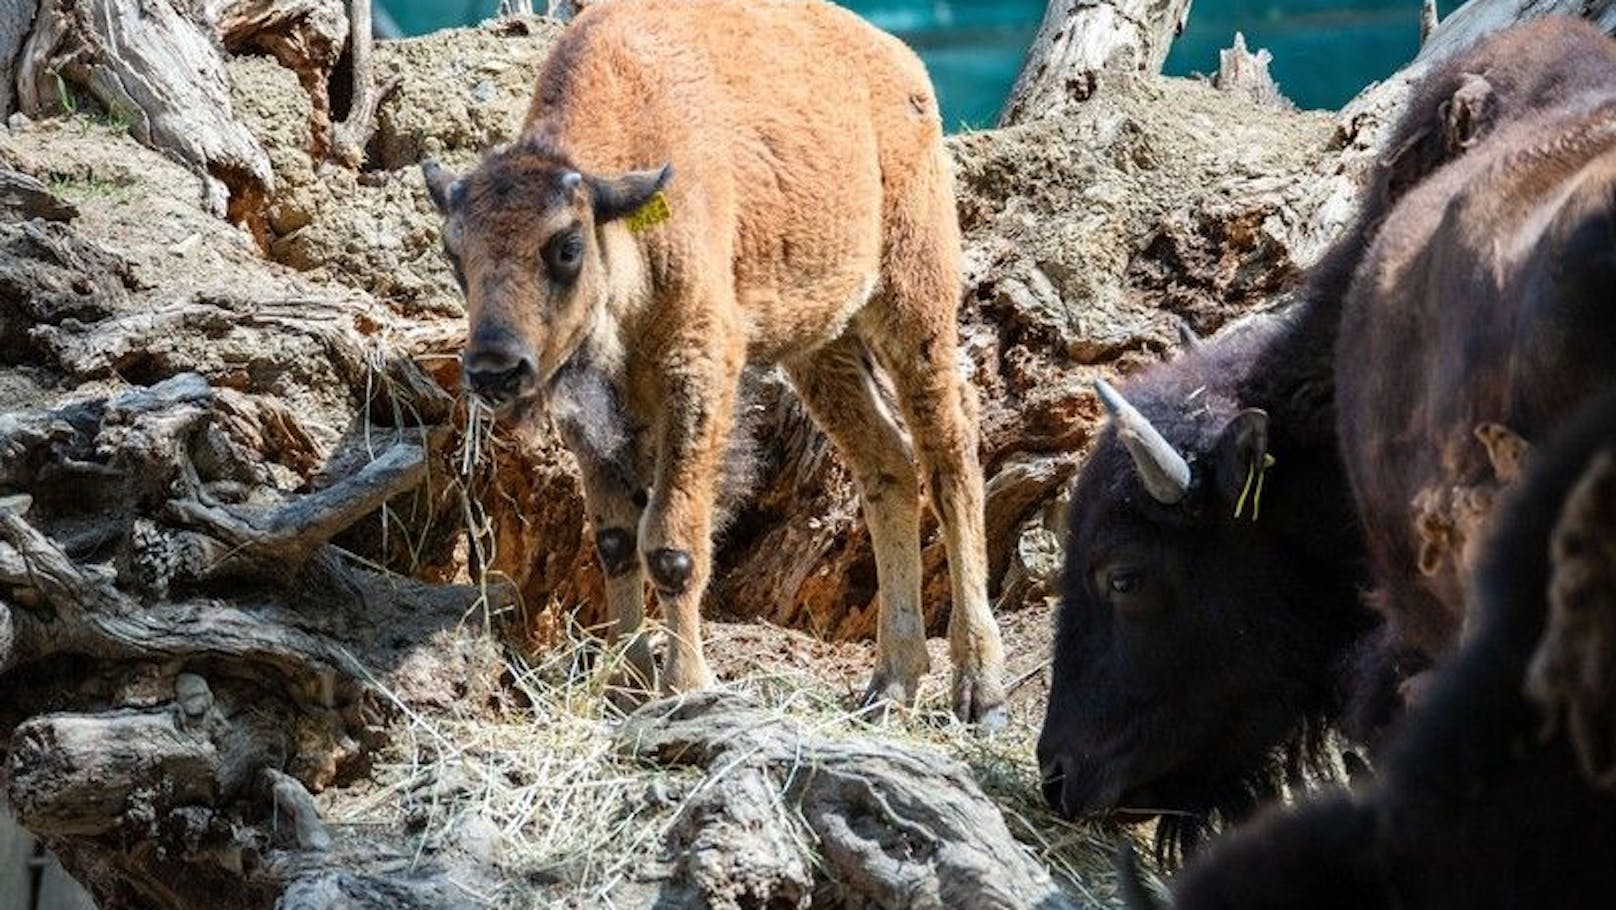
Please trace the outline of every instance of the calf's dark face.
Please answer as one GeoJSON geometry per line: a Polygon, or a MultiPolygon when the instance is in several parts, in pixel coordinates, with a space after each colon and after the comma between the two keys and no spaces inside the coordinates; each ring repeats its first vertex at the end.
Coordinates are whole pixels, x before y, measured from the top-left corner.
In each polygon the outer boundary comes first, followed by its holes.
{"type": "Polygon", "coordinates": [[[1284,679],[1296,658],[1284,653],[1296,636],[1282,602],[1306,586],[1297,568],[1289,565],[1258,508],[1273,511],[1274,481],[1259,501],[1256,483],[1267,457],[1265,419],[1255,411],[1196,425],[1184,423],[1174,435],[1190,469],[1191,482],[1178,502],[1166,503],[1138,475],[1135,456],[1122,444],[1115,426],[1108,430],[1078,477],[1068,525],[1049,704],[1038,747],[1046,800],[1063,815],[1117,814],[1162,817],[1166,827],[1192,833],[1209,814],[1245,800],[1246,779],[1296,722],[1284,679]],[[1204,443],[1182,437],[1206,433],[1204,443]]]}
{"type": "Polygon", "coordinates": [[[522,401],[539,397],[603,315],[613,284],[602,248],[604,225],[639,210],[663,187],[671,174],[668,168],[605,178],[584,174],[552,154],[518,147],[493,154],[465,178],[457,178],[430,161],[422,166],[429,192],[444,218],[443,247],[466,299],[468,335],[461,359],[465,387],[498,412],[506,412],[522,401]]]}

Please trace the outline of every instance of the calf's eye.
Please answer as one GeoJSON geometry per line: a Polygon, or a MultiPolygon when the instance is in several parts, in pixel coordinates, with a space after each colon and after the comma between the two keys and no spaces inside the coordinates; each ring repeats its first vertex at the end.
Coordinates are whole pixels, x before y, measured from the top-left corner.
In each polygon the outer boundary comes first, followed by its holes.
{"type": "Polygon", "coordinates": [[[570,231],[553,237],[545,246],[544,253],[546,264],[553,278],[562,281],[569,281],[575,277],[581,265],[584,249],[583,237],[577,231],[570,231]]]}

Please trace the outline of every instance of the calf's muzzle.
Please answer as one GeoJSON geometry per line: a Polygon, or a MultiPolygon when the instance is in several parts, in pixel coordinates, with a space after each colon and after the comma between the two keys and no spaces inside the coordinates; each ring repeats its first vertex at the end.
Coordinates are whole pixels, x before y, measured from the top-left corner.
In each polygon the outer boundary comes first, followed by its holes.
{"type": "Polygon", "coordinates": [[[531,353],[513,344],[491,344],[469,348],[463,355],[462,366],[465,382],[468,389],[491,406],[497,408],[531,396],[537,391],[538,381],[537,359],[531,353]]]}

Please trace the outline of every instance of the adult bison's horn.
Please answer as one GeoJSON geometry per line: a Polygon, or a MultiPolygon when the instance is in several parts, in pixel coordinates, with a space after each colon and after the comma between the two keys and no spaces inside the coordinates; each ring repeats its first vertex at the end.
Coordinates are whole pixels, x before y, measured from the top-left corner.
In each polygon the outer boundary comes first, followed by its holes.
{"type": "Polygon", "coordinates": [[[1171,505],[1180,502],[1188,492],[1191,476],[1189,464],[1154,427],[1149,420],[1103,379],[1093,382],[1096,393],[1116,424],[1119,437],[1133,459],[1141,481],[1149,494],[1160,503],[1171,505]]]}

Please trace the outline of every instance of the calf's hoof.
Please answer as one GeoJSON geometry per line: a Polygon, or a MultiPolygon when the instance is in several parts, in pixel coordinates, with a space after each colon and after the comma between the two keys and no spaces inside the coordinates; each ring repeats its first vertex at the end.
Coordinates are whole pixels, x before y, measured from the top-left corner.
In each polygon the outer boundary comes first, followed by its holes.
{"type": "Polygon", "coordinates": [[[625,715],[655,697],[660,687],[659,674],[644,635],[637,635],[634,640],[625,650],[620,664],[611,670],[607,682],[607,696],[610,703],[625,715]]]}
{"type": "Polygon", "coordinates": [[[873,676],[859,702],[859,710],[867,710],[883,714],[892,710],[905,710],[913,706],[916,699],[918,687],[918,679],[906,679],[897,674],[877,671],[873,676]]]}
{"type": "Polygon", "coordinates": [[[688,551],[669,548],[660,548],[651,552],[647,558],[647,568],[653,583],[660,593],[668,595],[677,595],[683,593],[688,586],[694,567],[693,558],[688,551]]]}
{"type": "Polygon", "coordinates": [[[1009,717],[1003,685],[996,675],[991,676],[981,672],[956,672],[953,685],[953,711],[960,720],[976,725],[984,731],[991,732],[1001,729],[1007,724],[1009,717]]]}
{"type": "Polygon", "coordinates": [[[666,696],[714,688],[718,681],[704,658],[681,658],[670,655],[664,667],[661,679],[661,693],[666,696]]]}

